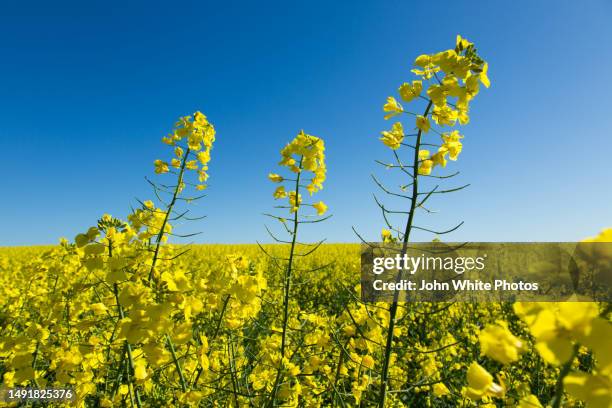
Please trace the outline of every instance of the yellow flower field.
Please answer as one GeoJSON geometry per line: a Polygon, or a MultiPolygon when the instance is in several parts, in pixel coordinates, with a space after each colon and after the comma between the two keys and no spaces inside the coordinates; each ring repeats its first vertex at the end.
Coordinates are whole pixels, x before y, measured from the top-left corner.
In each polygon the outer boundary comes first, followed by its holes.
{"type": "MultiPolygon", "coordinates": [[[[256,245],[197,245],[187,254],[172,261],[161,261],[160,284],[152,289],[139,282],[136,271],[132,277],[121,276],[120,266],[130,264],[146,276],[147,270],[142,254],[120,247],[121,233],[115,233],[114,254],[92,254],[91,244],[80,247],[66,242],[55,248],[7,248],[0,250],[2,331],[0,342],[4,385],[73,386],[82,406],[120,406],[138,398],[142,406],[237,406],[264,406],[273,386],[279,362],[281,330],[281,275],[269,273],[276,268],[256,245]],[[92,257],[97,257],[107,266],[98,270],[92,257]]],[[[530,324],[517,317],[536,313],[534,306],[515,306],[508,304],[438,304],[402,304],[391,361],[391,387],[387,406],[476,406],[484,403],[528,407],[547,403],[554,395],[559,369],[551,358],[539,354],[539,337],[530,334],[530,324]]],[[[374,406],[379,386],[384,336],[388,322],[382,305],[359,303],[359,245],[352,244],[322,245],[316,256],[297,263],[291,300],[285,371],[277,397],[280,405],[305,406],[374,406]],[[302,272],[332,263],[316,272],[302,272]]],[[[598,386],[572,394],[594,402],[588,406],[609,406],[610,352],[603,337],[594,345],[596,352],[608,352],[598,360],[609,364],[596,378],[584,378],[598,386]]],[[[601,310],[596,304],[570,303],[560,316],[572,316],[585,308],[580,327],[584,329],[601,310]]],[[[584,370],[595,367],[594,355],[583,345],[571,365],[573,370],[584,370]]],[[[269,254],[281,255],[287,250],[278,244],[264,247],[269,254]]],[[[169,259],[183,248],[166,246],[161,259],[169,259]]],[[[571,379],[580,384],[580,376],[571,379]]]]}
{"type": "MultiPolygon", "coordinates": [[[[52,247],[0,248],[0,373],[3,388],[71,388],[76,399],[50,405],[157,407],[175,406],[230,407],[558,407],[565,406],[612,407],[612,330],[610,305],[591,302],[539,303],[364,303],[360,298],[360,244],[301,243],[300,226],[325,221],[332,209],[313,196],[323,189],[327,174],[324,138],[299,131],[270,163],[272,211],[267,215],[277,228],[267,230],[275,244],[229,245],[175,245],[182,222],[199,222],[187,211],[191,202],[202,199],[209,178],[213,145],[217,136],[214,126],[202,112],[180,118],[169,135],[163,137],[163,157],[153,161],[152,198],[139,203],[125,221],[106,214],[76,235],[52,247]]],[[[392,211],[377,198],[385,223],[381,236],[384,242],[400,244],[405,255],[416,211],[431,212],[425,205],[430,196],[455,192],[464,187],[427,190],[428,181],[440,182],[453,176],[439,173],[460,157],[463,136],[456,128],[469,123],[469,107],[482,85],[489,88],[488,65],[468,40],[458,35],[453,49],[416,57],[412,72],[418,79],[399,85],[400,102],[390,95],[382,111],[396,122],[380,137],[396,160],[381,163],[386,170],[398,170],[406,183],[393,193],[379,179],[373,179],[385,194],[401,200],[402,211],[392,211]],[[400,226],[388,220],[394,212],[405,215],[400,226]]],[[[612,230],[606,230],[591,240],[612,241],[612,230]]]]}

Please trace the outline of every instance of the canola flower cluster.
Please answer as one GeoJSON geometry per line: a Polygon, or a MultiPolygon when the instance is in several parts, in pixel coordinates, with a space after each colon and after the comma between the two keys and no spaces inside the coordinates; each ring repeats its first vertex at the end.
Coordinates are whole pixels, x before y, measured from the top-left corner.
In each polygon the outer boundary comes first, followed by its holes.
{"type": "MultiPolygon", "coordinates": [[[[173,183],[151,183],[157,197],[164,195],[168,199],[143,201],[124,221],[107,215],[74,239],[49,248],[0,249],[0,373],[3,387],[69,387],[75,390],[76,403],[52,402],[50,406],[113,407],[164,407],[168,406],[235,407],[375,407],[409,407],[584,406],[600,408],[612,406],[612,358],[607,341],[612,333],[609,304],[586,302],[544,303],[399,303],[393,316],[385,303],[363,303],[360,298],[360,248],[357,244],[300,243],[298,226],[324,221],[328,208],[323,202],[305,203],[300,193],[303,188],[312,195],[322,190],[326,175],[323,139],[300,132],[281,152],[280,166],[289,170],[289,175],[269,174],[268,179],[280,184],[272,196],[289,202],[278,208],[290,214],[272,215],[290,237],[287,241],[274,237],[282,245],[171,245],[168,238],[179,236],[174,227],[189,219],[179,204],[192,202],[187,185],[199,191],[205,187],[215,131],[204,115],[199,112],[180,119],[173,132],[162,141],[175,149],[171,162],[154,161],[156,174],[173,174],[173,183]],[[307,204],[316,214],[300,211],[307,204]]],[[[459,36],[455,50],[418,57],[416,73],[424,80],[437,79],[427,90],[426,113],[416,118],[417,138],[433,129],[428,118],[439,126],[467,122],[467,106],[479,81],[488,87],[487,67],[469,42],[459,36]]],[[[454,130],[442,134],[442,156],[454,159],[461,152],[461,136],[454,130]]],[[[382,141],[396,151],[407,137],[398,121],[382,141]]],[[[403,101],[421,98],[422,83],[418,81],[399,87],[403,101]]],[[[417,166],[421,175],[428,175],[425,161],[434,159],[417,149],[417,166]]],[[[394,115],[407,112],[395,101],[384,109],[394,115]]],[[[611,228],[589,241],[612,242],[611,228]]],[[[382,237],[387,243],[399,240],[385,229],[382,237]]]]}
{"type": "Polygon", "coordinates": [[[197,190],[204,190],[206,187],[205,183],[208,178],[208,164],[211,158],[211,152],[212,146],[215,140],[215,130],[213,125],[208,121],[206,116],[198,111],[191,116],[187,116],[180,118],[175,125],[174,131],[170,134],[161,140],[165,143],[175,147],[174,152],[175,157],[171,159],[169,163],[159,159],[154,162],[156,174],[161,174],[169,172],[170,168],[180,169],[182,175],[184,169],[191,170],[197,172],[199,184],[195,186],[197,190]],[[195,157],[191,160],[186,160],[191,152],[195,157]],[[186,141],[186,148],[179,145],[181,141],[186,141]]]}
{"type": "MultiPolygon", "coordinates": [[[[417,68],[411,71],[421,78],[401,85],[398,90],[401,100],[407,104],[421,99],[426,101],[427,107],[422,115],[405,110],[402,104],[393,97],[388,97],[383,109],[386,113],[385,120],[404,114],[415,116],[413,129],[416,129],[418,138],[431,131],[440,135],[441,142],[436,153],[432,153],[427,149],[418,149],[419,175],[429,175],[435,166],[447,167],[447,157],[455,162],[462,150],[462,135],[456,130],[441,132],[435,129],[432,122],[441,128],[454,126],[458,123],[463,126],[469,122],[469,103],[478,93],[481,82],[485,87],[491,86],[487,74],[489,65],[478,56],[474,44],[458,35],[455,48],[431,55],[422,55],[416,58],[414,64],[417,68]],[[423,96],[424,83],[429,84],[424,91],[427,96],[423,96]]],[[[406,136],[402,122],[395,122],[389,131],[382,131],[381,142],[396,151],[404,142],[406,136]]]]}
{"type": "MultiPolygon", "coordinates": [[[[292,213],[297,212],[302,203],[302,196],[299,192],[299,188],[303,187],[312,195],[323,188],[323,183],[326,179],[325,150],[324,141],[320,138],[306,134],[302,129],[296,137],[281,150],[282,159],[279,163],[279,165],[286,167],[296,175],[296,179],[286,178],[276,173],[270,173],[268,176],[269,180],[275,183],[282,183],[285,181],[293,182],[296,184],[293,190],[287,191],[285,186],[281,185],[277,187],[273,194],[274,199],[288,198],[290,211],[292,213]],[[304,171],[313,173],[307,185],[300,185],[300,177],[304,171]]],[[[311,205],[316,211],[318,216],[325,214],[328,208],[324,202],[321,201],[307,205],[311,205]]]]}
{"type": "MultiPolygon", "coordinates": [[[[567,302],[520,302],[513,305],[514,312],[521,320],[532,340],[528,342],[517,337],[509,330],[507,321],[499,321],[488,325],[480,331],[479,340],[482,355],[501,364],[505,367],[520,360],[522,353],[526,352],[532,347],[543,362],[553,367],[561,367],[555,386],[557,392],[550,405],[556,407],[561,406],[561,395],[559,391],[565,389],[572,400],[585,402],[588,407],[608,407],[612,405],[612,350],[609,346],[609,339],[612,334],[612,325],[609,320],[602,317],[601,304],[571,299],[567,302]],[[586,359],[591,359],[590,370],[584,372],[585,363],[586,359]],[[598,363],[592,364],[593,359],[598,363]]],[[[507,383],[511,380],[501,371],[496,382],[491,374],[482,366],[476,362],[472,362],[467,371],[467,386],[464,390],[464,395],[473,400],[482,402],[484,406],[497,406],[492,402],[496,399],[505,399],[509,388],[507,383]]],[[[522,408],[543,406],[537,396],[531,393],[529,383],[513,383],[513,388],[519,391],[514,404],[522,408]]]]}

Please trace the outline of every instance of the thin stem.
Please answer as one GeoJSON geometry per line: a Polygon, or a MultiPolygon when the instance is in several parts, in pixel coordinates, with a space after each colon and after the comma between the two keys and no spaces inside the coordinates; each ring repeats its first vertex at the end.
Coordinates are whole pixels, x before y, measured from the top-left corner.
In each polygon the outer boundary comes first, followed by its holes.
{"type": "Polygon", "coordinates": [[[235,406],[239,408],[238,392],[238,388],[236,375],[235,364],[235,357],[233,347],[233,341],[231,331],[229,337],[228,352],[230,360],[229,362],[232,386],[232,390],[235,406]]]}
{"type": "MultiPolygon", "coordinates": [[[[340,378],[340,374],[344,360],[344,354],[341,349],[339,356],[334,379],[332,386],[343,407],[347,405],[346,404],[337,389],[338,382],[340,378]]],[[[349,341],[346,342],[345,349],[347,345],[348,346],[349,341]]]]}
{"type": "Polygon", "coordinates": [[[171,213],[176,202],[181,189],[187,158],[190,152],[188,147],[183,157],[178,177],[177,183],[174,190],[171,202],[168,204],[162,224],[160,229],[156,238],[156,244],[153,258],[149,274],[148,280],[151,281],[156,264],[159,255],[159,251],[163,237],[165,228],[171,213]]]}
{"type": "MultiPolygon", "coordinates": [[[[127,340],[125,342],[125,348],[127,352],[128,359],[128,363],[126,366],[126,377],[129,385],[133,390],[136,397],[136,405],[140,408],[142,407],[138,388],[134,386],[131,379],[130,372],[134,372],[134,362],[132,354],[131,346],[127,340]]],[[[119,302],[118,286],[116,282],[114,285],[114,293],[115,297],[120,318],[123,319],[125,316],[122,308],[119,302]]],[[[130,396],[132,396],[131,393],[130,391],[130,396]]]]}
{"type": "MultiPolygon", "coordinates": [[[[219,319],[216,326],[215,331],[209,341],[209,349],[206,356],[210,356],[212,350],[211,346],[214,342],[220,330],[223,318],[227,308],[228,303],[230,299],[231,295],[227,295],[224,301],[219,319]]],[[[196,386],[201,374],[203,371],[202,365],[198,369],[195,379],[193,382],[193,386],[196,386]]]]}
{"type": "Polygon", "coordinates": [[[562,366],[555,387],[555,396],[552,404],[552,408],[560,408],[563,400],[564,386],[563,382],[565,377],[569,374],[574,360],[577,354],[579,349],[579,345],[575,344],[573,349],[573,353],[566,363],[562,366]]]}
{"type": "MultiPolygon", "coordinates": [[[[126,376],[130,389],[130,396],[133,406],[134,400],[132,393],[132,389],[135,396],[136,404],[139,408],[143,407],[142,405],[138,388],[132,383],[130,372],[134,373],[134,362],[131,347],[128,341],[126,339],[125,344],[125,348],[127,352],[128,359],[128,363],[126,366],[126,376]]],[[[119,298],[118,284],[114,282],[113,290],[117,306],[117,308],[120,319],[124,319],[125,315],[122,307],[120,303],[119,298]]],[[[109,258],[113,256],[112,250],[113,248],[111,239],[109,239],[108,250],[108,254],[109,258]]],[[[121,366],[124,354],[122,354],[122,359],[119,366],[121,366]]]]}
{"type": "Polygon", "coordinates": [[[281,345],[281,360],[268,406],[273,406],[282,376],[287,338],[288,313],[289,305],[289,299],[291,284],[292,270],[296,240],[297,242],[299,203],[299,185],[301,173],[303,157],[302,156],[298,166],[300,170],[297,174],[295,185],[295,203],[297,208],[295,210],[293,220],[293,229],[292,238],[288,263],[285,275],[284,284],[283,315],[283,319],[281,345]]]}
{"type": "MultiPolygon", "coordinates": [[[[387,334],[383,364],[381,376],[381,390],[378,403],[379,408],[384,408],[389,381],[388,373],[391,354],[393,347],[393,336],[395,325],[395,321],[397,313],[399,296],[399,291],[395,291],[394,294],[393,302],[389,309],[389,326],[387,334]]],[[[419,150],[421,143],[422,132],[419,128],[415,144],[413,161],[412,184],[412,192],[410,208],[403,238],[403,243],[400,256],[405,255],[408,247],[409,238],[412,228],[414,214],[417,205],[418,189],[418,177],[419,155],[419,150]]],[[[433,102],[430,100],[426,108],[423,116],[427,116],[432,106],[433,102]]],[[[396,279],[399,283],[403,275],[399,271],[396,279]]]]}
{"type": "Polygon", "coordinates": [[[179,361],[177,357],[175,349],[172,341],[169,335],[166,334],[166,337],[176,369],[179,375],[181,386],[181,388],[183,392],[187,392],[187,384],[179,361]]]}

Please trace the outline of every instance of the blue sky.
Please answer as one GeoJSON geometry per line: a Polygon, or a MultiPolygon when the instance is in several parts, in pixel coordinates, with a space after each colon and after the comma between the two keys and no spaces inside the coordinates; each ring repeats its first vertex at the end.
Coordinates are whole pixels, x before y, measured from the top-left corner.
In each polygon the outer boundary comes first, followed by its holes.
{"type": "MultiPolygon", "coordinates": [[[[278,150],[302,128],[327,140],[328,181],[318,197],[327,203],[333,218],[304,230],[303,240],[327,237],[329,241],[358,241],[350,228],[354,226],[368,239],[377,239],[383,222],[371,195],[375,188],[369,174],[388,177],[373,159],[390,159],[390,152],[378,140],[379,133],[390,125],[383,120],[382,103],[401,83],[412,79],[410,67],[415,56],[451,48],[457,32],[475,42],[490,65],[491,89],[483,90],[471,107],[472,122],[464,128],[464,153],[449,169],[463,172],[453,183],[472,183],[468,190],[438,198],[432,205],[440,214],[419,216],[417,224],[442,229],[463,220],[465,225],[446,239],[460,241],[573,241],[612,225],[612,168],[610,164],[612,69],[612,4],[604,0],[593,0],[579,4],[567,1],[461,2],[306,2],[254,2],[132,3],[125,5],[105,3],[30,3],[20,9],[17,2],[4,2],[0,20],[1,77],[0,108],[0,146],[3,168],[0,208],[0,245],[49,244],[87,229],[104,212],[125,218],[135,200],[153,197],[143,176],[152,175],[152,161],[170,154],[159,139],[169,131],[176,118],[199,109],[206,113],[219,131],[211,163],[209,196],[194,210],[209,217],[203,222],[178,228],[184,232],[203,230],[198,242],[242,242],[267,241],[262,213],[274,206],[266,173],[277,170],[278,150]]],[[[414,239],[431,239],[429,235],[417,234],[414,239]]]]}

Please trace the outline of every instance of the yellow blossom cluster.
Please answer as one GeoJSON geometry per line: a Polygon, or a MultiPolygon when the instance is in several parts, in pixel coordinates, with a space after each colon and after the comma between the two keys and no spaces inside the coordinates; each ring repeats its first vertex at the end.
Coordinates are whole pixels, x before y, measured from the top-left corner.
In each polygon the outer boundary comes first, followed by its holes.
{"type": "MultiPolygon", "coordinates": [[[[404,103],[415,103],[421,100],[427,105],[422,115],[405,110],[404,106],[395,97],[389,96],[383,108],[386,120],[402,114],[413,115],[415,119],[414,126],[417,132],[417,144],[413,148],[418,149],[418,174],[429,175],[435,166],[445,167],[447,154],[451,160],[456,160],[462,148],[460,140],[464,137],[456,130],[449,132],[439,132],[432,126],[432,122],[441,127],[452,127],[457,124],[464,125],[469,122],[469,103],[478,94],[480,83],[489,88],[490,82],[487,75],[488,64],[479,57],[473,43],[458,35],[455,48],[434,54],[422,55],[416,58],[412,72],[421,78],[410,83],[403,83],[398,90],[399,96],[404,103]],[[443,139],[436,153],[421,148],[421,136],[433,130],[443,139]]],[[[390,130],[382,132],[381,141],[393,150],[399,149],[406,137],[403,123],[398,121],[393,124],[390,130]]]]}
{"type": "MultiPolygon", "coordinates": [[[[295,186],[292,191],[287,191],[285,186],[281,185],[276,188],[273,194],[274,199],[288,198],[290,211],[292,213],[296,213],[302,204],[302,196],[299,192],[300,187],[304,186],[311,195],[323,188],[323,183],[326,179],[325,148],[324,142],[321,138],[307,134],[302,129],[296,137],[281,150],[281,160],[278,165],[286,167],[295,175],[296,179],[288,179],[276,173],[270,173],[267,178],[274,183],[282,183],[286,181],[294,182],[295,186]],[[300,184],[305,171],[311,172],[313,175],[308,184],[304,185],[300,184]]],[[[318,215],[324,215],[328,207],[324,202],[320,201],[308,205],[314,208],[318,215]]]]}
{"type": "MultiPolygon", "coordinates": [[[[602,304],[572,296],[564,302],[517,302],[512,305],[515,315],[523,321],[528,333],[533,339],[531,346],[543,362],[553,367],[561,367],[555,380],[555,394],[552,399],[554,406],[562,406],[563,394],[558,390],[566,390],[569,395],[569,401],[576,400],[583,401],[590,407],[606,408],[612,406],[612,350],[609,345],[609,340],[612,336],[612,324],[602,309],[602,304]],[[587,370],[578,362],[588,356],[590,360],[595,362],[587,370]]],[[[528,351],[528,343],[512,334],[506,321],[500,320],[481,329],[479,336],[480,353],[506,366],[520,363],[520,354],[528,351]]],[[[464,395],[473,400],[487,402],[492,398],[505,398],[507,388],[501,371],[498,376],[499,382],[495,383],[491,374],[482,366],[473,361],[467,372],[467,386],[463,391],[464,395]]],[[[528,386],[522,385],[515,400],[517,406],[526,408],[531,406],[542,407],[539,398],[532,394],[528,386]]],[[[612,242],[611,229],[605,229],[597,236],[585,239],[584,242],[612,242]]]]}
{"type": "Polygon", "coordinates": [[[178,120],[172,133],[162,139],[163,142],[174,147],[174,156],[169,163],[159,159],[154,161],[155,171],[158,175],[169,172],[170,168],[178,169],[180,173],[179,182],[183,183],[182,176],[184,170],[191,170],[197,172],[199,184],[197,184],[196,189],[203,190],[207,187],[204,183],[208,180],[208,164],[211,158],[211,151],[216,135],[214,127],[208,120],[205,115],[198,111],[191,116],[182,117],[178,120]]]}

